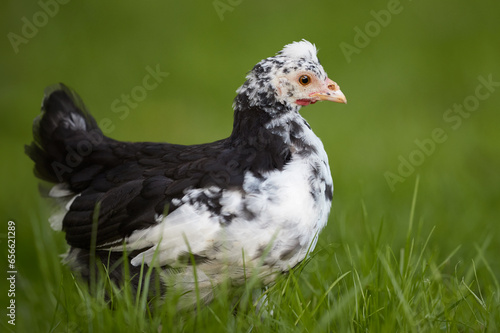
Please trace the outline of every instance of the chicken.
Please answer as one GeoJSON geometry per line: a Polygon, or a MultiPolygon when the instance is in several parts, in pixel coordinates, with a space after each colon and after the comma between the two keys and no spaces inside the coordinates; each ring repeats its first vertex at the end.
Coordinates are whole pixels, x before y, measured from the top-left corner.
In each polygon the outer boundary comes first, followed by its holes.
{"type": "Polygon", "coordinates": [[[139,274],[142,265],[153,268],[152,278],[161,285],[161,293],[169,294],[171,287],[185,294],[180,302],[186,306],[196,303],[195,284],[198,284],[199,296],[205,303],[213,299],[216,287],[225,281],[239,286],[252,274],[257,274],[264,285],[272,283],[278,274],[289,270],[302,261],[315,246],[318,234],[327,223],[333,194],[333,185],[327,156],[322,143],[299,112],[302,107],[320,101],[347,102],[337,83],[329,79],[318,59],[316,47],[306,40],[287,45],[274,56],[262,60],[249,72],[233,103],[234,115],[233,131],[228,138],[210,143],[189,146],[165,143],[115,141],[103,134],[77,94],[62,84],[47,88],[40,115],[34,120],[33,131],[34,140],[25,150],[35,164],[34,171],[38,178],[53,184],[48,194],[61,208],[48,220],[54,229],[64,231],[69,248],[65,261],[85,279],[90,279],[96,265],[105,265],[112,281],[124,283],[123,260],[129,261],[130,282],[134,288],[146,278],[139,274]]]}

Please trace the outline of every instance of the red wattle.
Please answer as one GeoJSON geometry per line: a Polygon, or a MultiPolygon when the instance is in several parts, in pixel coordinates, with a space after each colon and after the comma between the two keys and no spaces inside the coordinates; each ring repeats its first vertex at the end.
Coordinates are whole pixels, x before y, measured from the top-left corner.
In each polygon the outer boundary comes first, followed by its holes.
{"type": "Polygon", "coordinates": [[[296,103],[303,106],[306,106],[310,104],[315,102],[315,101],[313,102],[312,100],[308,99],[299,99],[295,101],[297,102],[296,103]]]}

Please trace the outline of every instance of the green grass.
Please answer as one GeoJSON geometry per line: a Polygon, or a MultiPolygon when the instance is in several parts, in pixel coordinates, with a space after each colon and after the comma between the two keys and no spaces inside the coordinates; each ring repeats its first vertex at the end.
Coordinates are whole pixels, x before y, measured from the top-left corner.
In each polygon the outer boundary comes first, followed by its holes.
{"type": "MultiPolygon", "coordinates": [[[[399,221],[407,226],[406,238],[401,247],[393,247],[382,240],[387,223],[383,220],[375,223],[365,211],[363,217],[366,233],[355,243],[342,240],[332,243],[321,242],[317,250],[299,266],[279,278],[275,284],[259,293],[258,283],[252,278],[236,291],[223,285],[214,301],[208,306],[198,306],[196,311],[177,311],[175,297],[163,303],[157,298],[148,303],[145,296],[150,286],[142,286],[142,294],[132,295],[128,287],[119,288],[110,284],[104,272],[93,293],[64,266],[60,265],[58,258],[61,240],[57,234],[46,228],[35,217],[32,222],[33,238],[46,240],[37,244],[37,264],[42,272],[37,280],[21,277],[19,285],[28,300],[18,312],[18,332],[31,331],[34,326],[41,332],[315,332],[496,332],[500,327],[500,289],[499,282],[485,256],[491,237],[478,245],[465,261],[456,259],[461,247],[442,255],[428,246],[433,242],[433,229],[427,234],[422,234],[422,221],[415,220],[418,197],[418,177],[407,221],[399,221]]],[[[334,221],[334,228],[346,228],[349,222],[346,218],[334,221]]]]}

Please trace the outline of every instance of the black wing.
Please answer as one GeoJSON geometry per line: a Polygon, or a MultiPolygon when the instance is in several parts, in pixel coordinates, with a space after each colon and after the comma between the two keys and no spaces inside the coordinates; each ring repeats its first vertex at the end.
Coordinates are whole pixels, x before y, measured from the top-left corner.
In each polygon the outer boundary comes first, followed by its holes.
{"type": "Polygon", "coordinates": [[[260,115],[248,112],[247,119],[234,125],[246,129],[240,131],[243,135],[236,138],[233,134],[230,138],[203,145],[186,146],[163,143],[136,143],[116,141],[105,137],[77,94],[64,85],[60,84],[47,89],[42,106],[42,113],[35,119],[33,129],[34,142],[26,148],[26,152],[35,163],[35,175],[41,179],[58,185],[58,197],[66,196],[67,200],[77,195],[71,204],[62,222],[68,244],[74,247],[90,248],[93,232],[93,222],[98,224],[94,227],[96,246],[118,244],[135,230],[147,228],[157,223],[159,214],[165,216],[177,208],[171,201],[175,198],[180,198],[186,189],[213,186],[221,188],[241,187],[245,171],[251,170],[256,174],[268,170],[283,167],[290,155],[288,148],[272,138],[272,134],[261,132],[252,138],[252,128],[260,125],[260,115]]]}

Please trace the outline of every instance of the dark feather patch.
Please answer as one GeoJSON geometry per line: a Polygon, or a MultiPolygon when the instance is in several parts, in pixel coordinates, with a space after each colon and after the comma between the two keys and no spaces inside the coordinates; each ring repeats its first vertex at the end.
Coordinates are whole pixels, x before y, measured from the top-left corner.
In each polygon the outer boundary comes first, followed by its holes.
{"type": "MultiPolygon", "coordinates": [[[[65,183],[72,192],[80,195],[73,202],[63,221],[63,228],[69,245],[86,249],[91,245],[93,217],[96,205],[101,204],[98,214],[96,242],[98,246],[122,240],[136,230],[146,228],[157,223],[156,216],[172,212],[178,207],[172,204],[173,199],[182,197],[187,189],[214,186],[221,188],[241,188],[245,172],[251,171],[257,176],[267,171],[276,169],[281,170],[291,157],[290,149],[276,133],[266,130],[264,125],[273,119],[270,115],[258,108],[249,108],[244,112],[236,111],[233,133],[229,138],[206,144],[190,146],[143,142],[135,143],[115,141],[102,135],[95,122],[77,95],[62,84],[51,89],[44,101],[41,115],[36,119],[34,127],[34,142],[26,148],[27,154],[35,161],[35,174],[40,178],[55,183],[65,183]],[[53,167],[54,162],[59,163],[59,169],[53,167]]],[[[201,197],[199,202],[215,214],[220,213],[220,196],[201,197]]],[[[269,103],[276,103],[271,97],[267,96],[269,103]]],[[[232,218],[226,215],[224,222],[229,222],[232,218]]],[[[282,105],[277,110],[287,109],[282,105]]]]}

